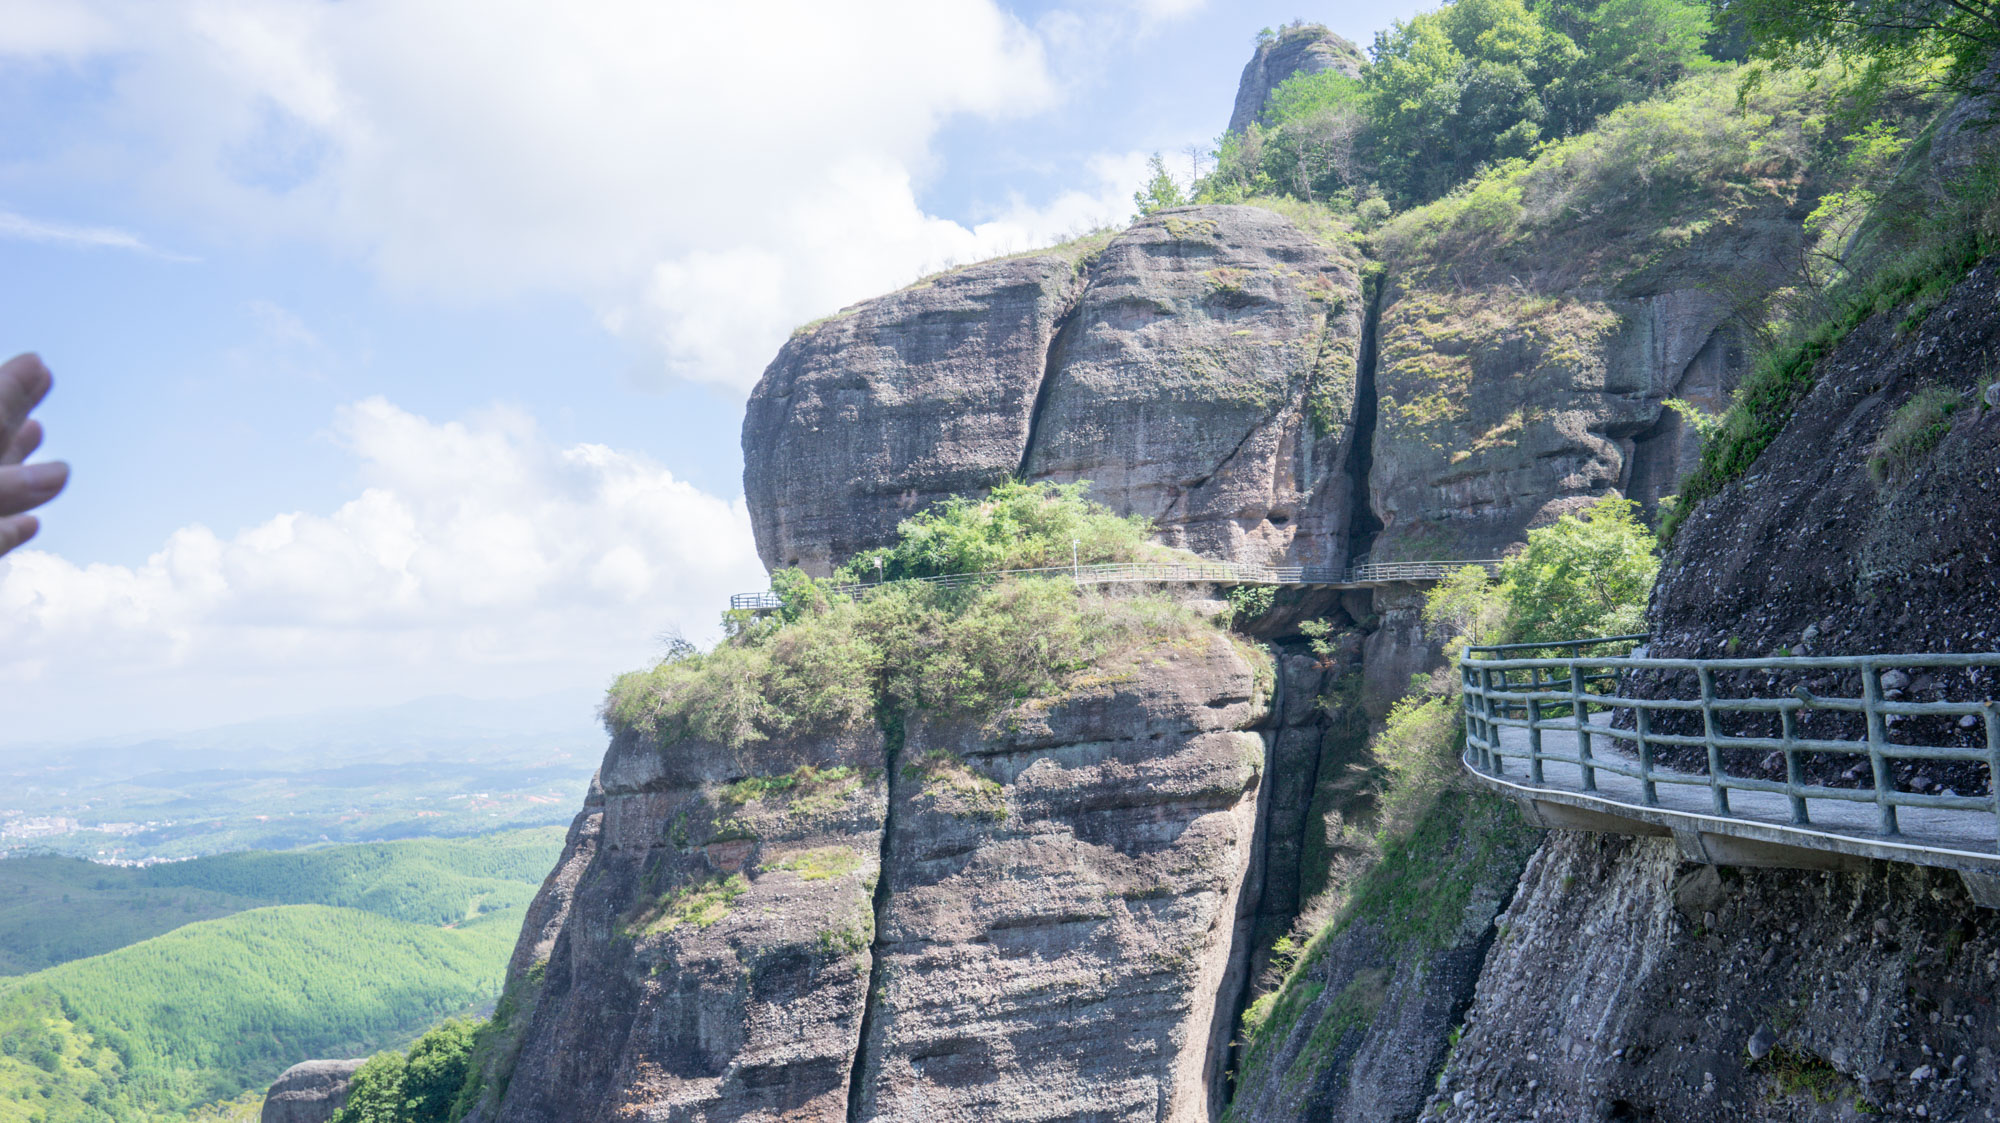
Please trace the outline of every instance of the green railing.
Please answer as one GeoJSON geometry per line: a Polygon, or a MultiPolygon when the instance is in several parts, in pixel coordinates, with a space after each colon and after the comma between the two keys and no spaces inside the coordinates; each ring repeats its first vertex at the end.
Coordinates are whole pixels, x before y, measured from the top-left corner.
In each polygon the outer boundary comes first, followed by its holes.
{"type": "Polygon", "coordinates": [[[1643,642],[1644,635],[1468,648],[1460,660],[1467,739],[1465,764],[1476,773],[1510,780],[1509,762],[1516,762],[1529,785],[1544,786],[1550,761],[1575,766],[1582,793],[1595,793],[1600,772],[1635,779],[1643,807],[1661,808],[1660,785],[1707,787],[1712,816],[1730,819],[1732,792],[1777,793],[1789,799],[1791,824],[1810,825],[1808,799],[1871,803],[1878,809],[1877,834],[1897,836],[1899,807],[1970,813],[1990,817],[1983,837],[2000,842],[2000,705],[1991,700],[1915,701],[1905,698],[1909,670],[2000,669],[2000,653],[1948,653],[1749,659],[1678,659],[1585,653],[1589,649],[1643,642]],[[1985,779],[1986,795],[1967,795],[1901,790],[1893,773],[1896,762],[1913,760],[1965,765],[1985,779]],[[1868,786],[1845,787],[1807,781],[1807,764],[1817,753],[1866,761],[1868,786]],[[1974,745],[1898,743],[1891,728],[1911,718],[1957,718],[1947,725],[1974,745]],[[1819,696],[1799,684],[1787,692],[1774,687],[1780,680],[1830,672],[1859,680],[1858,696],[1819,696]],[[1738,751],[1783,755],[1784,780],[1731,774],[1728,761],[1738,751]],[[1801,731],[1801,717],[1816,711],[1860,715],[1852,736],[1812,736],[1801,731]],[[1657,760],[1660,750],[1692,750],[1705,766],[1696,770],[1665,767],[1657,760]],[[1553,751],[1545,744],[1551,731],[1574,744],[1571,752],[1553,751]],[[1642,675],[1659,698],[1628,693],[1642,675]],[[1556,658],[1529,654],[1550,649],[1565,652],[1556,658]],[[1742,732],[1740,726],[1763,725],[1763,732],[1742,732]]]}

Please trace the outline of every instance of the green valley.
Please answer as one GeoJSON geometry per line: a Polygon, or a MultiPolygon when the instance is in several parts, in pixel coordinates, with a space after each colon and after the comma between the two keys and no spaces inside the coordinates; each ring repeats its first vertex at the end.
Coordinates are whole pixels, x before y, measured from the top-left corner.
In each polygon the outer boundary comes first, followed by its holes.
{"type": "Polygon", "coordinates": [[[430,839],[274,853],[240,853],[132,870],[51,857],[0,862],[0,966],[16,975],[0,982],[0,1123],[167,1119],[256,1090],[302,1056],[358,1056],[406,1042],[443,1017],[480,1008],[494,997],[525,907],[562,845],[559,828],[543,828],[464,839],[430,839]]]}

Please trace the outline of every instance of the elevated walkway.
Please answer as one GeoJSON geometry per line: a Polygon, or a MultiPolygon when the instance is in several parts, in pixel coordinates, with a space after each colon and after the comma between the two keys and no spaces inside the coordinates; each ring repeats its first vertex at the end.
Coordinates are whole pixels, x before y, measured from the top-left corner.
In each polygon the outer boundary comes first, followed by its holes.
{"type": "MultiPolygon", "coordinates": [[[[1366,563],[1348,567],[1277,567],[1225,562],[1173,563],[1119,563],[997,571],[831,586],[828,591],[837,595],[860,596],[903,581],[951,587],[982,583],[1006,577],[1035,577],[1073,580],[1079,584],[1204,584],[1224,586],[1257,585],[1344,589],[1372,588],[1390,584],[1435,582],[1462,567],[1477,565],[1494,572],[1500,563],[1493,559],[1366,563]]],[[[770,611],[783,607],[783,597],[773,589],[731,596],[731,610],[770,611]]]]}
{"type": "Polygon", "coordinates": [[[1993,781],[2000,772],[2000,707],[1992,699],[1924,702],[1903,699],[1910,671],[1976,671],[1991,685],[2000,653],[1694,660],[1587,654],[1585,649],[1634,644],[1643,635],[1557,644],[1471,647],[1460,661],[1467,739],[1464,766],[1478,783],[1518,800],[1532,820],[1547,827],[1673,837],[1686,858],[1716,865],[1851,870],[1873,858],[1957,870],[1980,906],[2000,909],[2000,804],[1993,781]],[[1807,673],[1837,672],[1860,682],[1859,697],[1830,697],[1749,687],[1807,673]],[[1950,766],[1970,793],[1918,790],[1896,780],[1895,763],[1912,759],[1950,766]],[[1811,736],[1801,729],[1815,710],[1860,715],[1860,737],[1811,736]],[[1855,787],[1808,782],[1808,763],[1831,757],[1860,781],[1855,787]],[[1895,727],[1914,718],[1941,718],[1949,733],[1922,744],[1895,727]],[[1657,758],[1672,754],[1706,759],[1700,769],[1666,767],[1657,758]],[[1670,712],[1699,732],[1664,732],[1670,712]],[[1636,674],[1651,671],[1651,688],[1638,697],[1636,674]]]}

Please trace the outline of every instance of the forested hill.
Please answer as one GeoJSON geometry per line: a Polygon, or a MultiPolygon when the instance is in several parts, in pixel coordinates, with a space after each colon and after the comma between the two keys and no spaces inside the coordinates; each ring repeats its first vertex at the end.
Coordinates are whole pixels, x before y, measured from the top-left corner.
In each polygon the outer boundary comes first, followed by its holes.
{"type": "Polygon", "coordinates": [[[0,980],[0,1123],[77,1123],[178,1118],[186,1109],[260,1089],[301,1055],[359,1055],[400,1043],[449,1014],[476,1011],[494,998],[527,903],[560,849],[562,832],[546,828],[483,837],[338,847],[303,852],[234,854],[139,869],[106,867],[58,858],[0,861],[0,945],[14,978],[0,980]]]}

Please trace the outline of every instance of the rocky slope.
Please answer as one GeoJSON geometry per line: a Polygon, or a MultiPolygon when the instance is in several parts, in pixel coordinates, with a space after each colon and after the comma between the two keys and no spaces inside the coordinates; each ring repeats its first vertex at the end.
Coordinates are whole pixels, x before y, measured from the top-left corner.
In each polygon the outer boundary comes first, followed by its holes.
{"type": "Polygon", "coordinates": [[[795,564],[821,575],[853,552],[887,542],[899,520],[948,495],[981,491],[1008,477],[1093,481],[1096,499],[1156,519],[1166,541],[1214,557],[1344,564],[1352,484],[1342,472],[1354,440],[1355,374],[1363,307],[1357,253],[1335,231],[1322,242],[1270,210],[1252,207],[1199,207],[1160,212],[1111,239],[961,269],[853,308],[793,336],[750,397],[744,428],[745,485],[761,558],[772,568],[795,564]]]}

